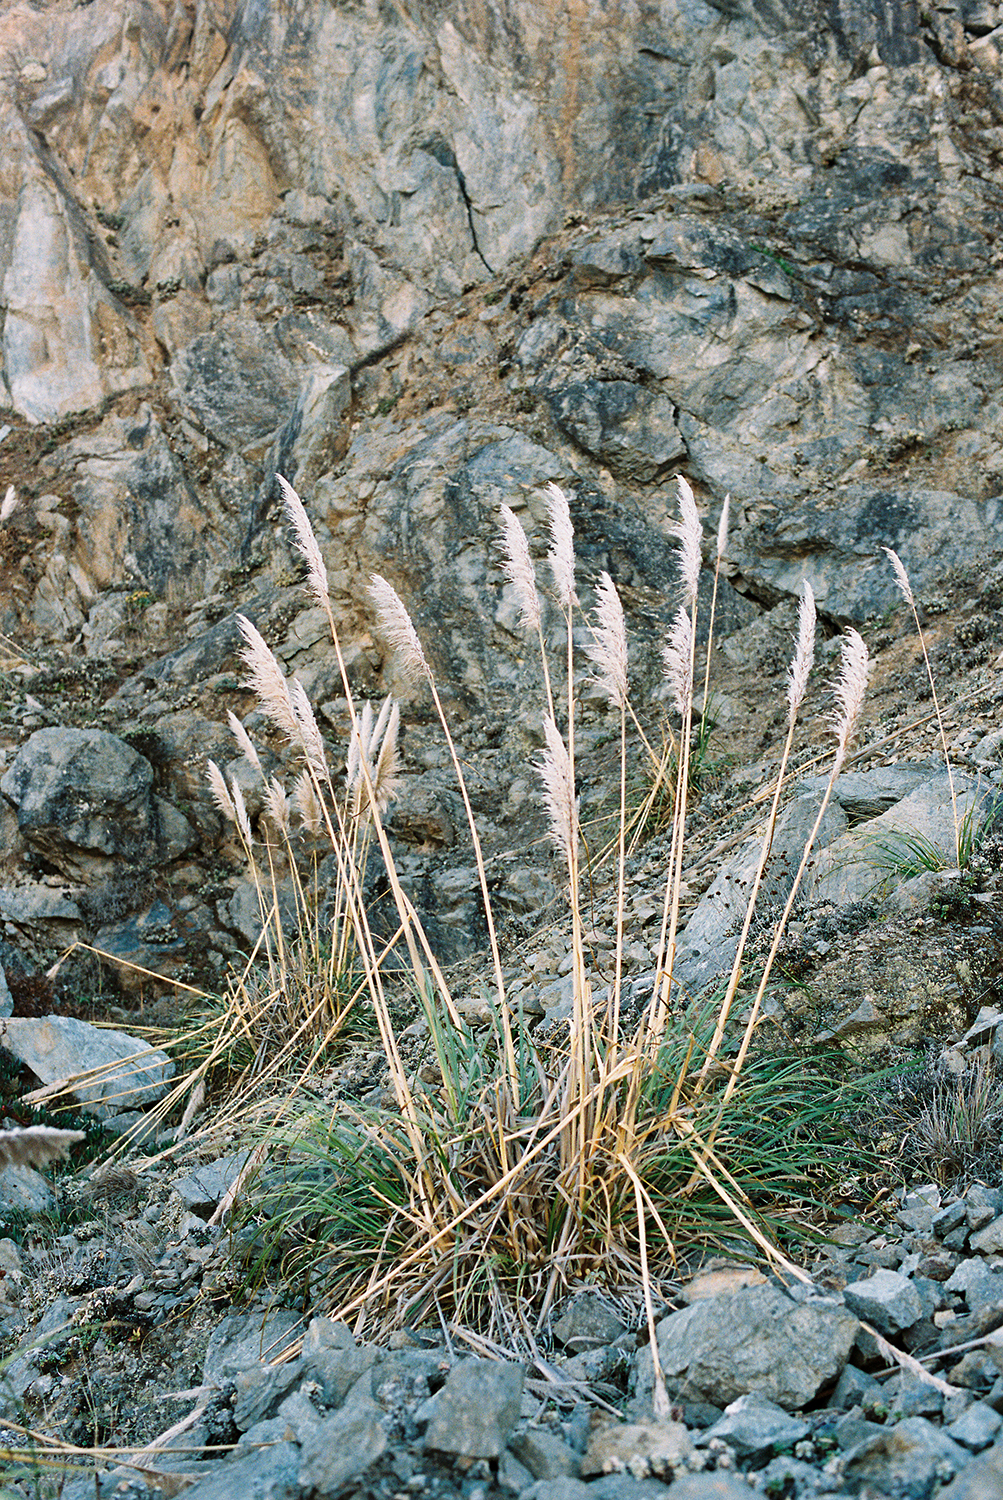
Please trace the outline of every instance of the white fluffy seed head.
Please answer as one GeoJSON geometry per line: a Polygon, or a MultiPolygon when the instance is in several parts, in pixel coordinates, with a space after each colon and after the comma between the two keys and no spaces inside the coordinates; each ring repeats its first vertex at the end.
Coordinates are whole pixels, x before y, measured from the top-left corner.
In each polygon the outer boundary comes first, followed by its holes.
{"type": "Polygon", "coordinates": [[[319,836],[323,829],[323,810],[314,785],[308,770],[302,770],[294,785],[293,798],[298,808],[305,831],[314,836],[319,836]]]}
{"type": "Polygon", "coordinates": [[[622,710],[626,706],[628,687],[628,651],[623,608],[616,589],[608,573],[602,572],[596,593],[597,600],[592,629],[592,638],[586,649],[596,668],[594,680],[607,697],[612,707],[622,710]]]}
{"type": "Polygon", "coordinates": [[[207,762],[207,776],[212,793],[213,799],[218,809],[228,821],[236,822],[236,811],[222,772],[216,762],[210,758],[207,762]]]}
{"type": "Polygon", "coordinates": [[[809,582],[803,580],[799,603],[798,631],[795,654],[788,671],[787,695],[791,720],[795,717],[803,700],[809,675],[813,664],[816,626],[816,611],[813,591],[809,582]]]}
{"type": "Polygon", "coordinates": [[[544,798],[550,825],[550,837],[571,863],[577,848],[577,800],[575,796],[568,750],[553,720],[547,714],[543,719],[546,744],[543,760],[538,768],[543,782],[544,798]]]}
{"type": "Polygon", "coordinates": [[[868,654],[866,645],[856,629],[848,628],[841,641],[842,657],[840,674],[835,686],[835,691],[840,707],[834,719],[837,738],[837,766],[842,764],[854,735],[866,691],[868,675],[868,654]]]}
{"type": "Polygon", "coordinates": [[[307,693],[298,679],[294,677],[291,690],[291,699],[299,733],[298,742],[303,751],[310,769],[316,779],[322,781],[326,779],[328,772],[325,748],[307,693]]]}
{"type": "Polygon", "coordinates": [[[503,504],[501,508],[502,524],[502,544],[505,574],[514,589],[519,603],[522,622],[529,629],[539,629],[541,625],[541,610],[534,569],[525,530],[509,506],[503,504]]]}
{"type": "Polygon", "coordinates": [[[269,817],[278,830],[284,835],[288,834],[290,825],[290,806],[289,799],[284,788],[277,778],[273,776],[268,783],[265,789],[265,802],[269,817]]]}
{"type": "Polygon", "coordinates": [[[250,823],[243,795],[235,777],[231,777],[230,789],[235,815],[236,824],[247,846],[250,847],[253,843],[250,823]]]}
{"type": "Polygon", "coordinates": [[[716,546],[716,556],[719,561],[726,552],[730,514],[730,495],[726,495],[719,521],[716,546]]]}
{"type": "Polygon", "coordinates": [[[308,568],[308,584],[322,608],[329,609],[330,599],[327,573],[316,537],[302,501],[296,492],[283,476],[276,474],[276,480],[282,493],[287,514],[293,528],[296,546],[306,561],[308,568]]]}
{"type": "Polygon", "coordinates": [[[274,655],[252,622],[244,616],[238,614],[237,621],[244,643],[241,655],[248,670],[247,685],[256,695],[264,711],[276,726],[294,743],[299,743],[300,731],[293,708],[288,684],[274,655]]]}
{"type": "Polygon", "coordinates": [[[551,542],[548,558],[553,576],[558,603],[565,613],[570,613],[578,601],[574,584],[575,559],[573,538],[574,534],[567,495],[555,484],[549,483],[545,490],[548,500],[551,542]]]}
{"type": "Polygon", "coordinates": [[[915,600],[907,571],[898,554],[892,548],[884,547],[882,549],[888,557],[893,568],[898,586],[909,606],[915,610],[915,600]]]}
{"type": "Polygon", "coordinates": [[[701,563],[702,529],[692,490],[685,478],[679,474],[677,481],[679,496],[680,519],[672,525],[671,532],[680,542],[679,568],[683,591],[683,602],[691,607],[696,601],[701,563]]]}
{"type": "Polygon", "coordinates": [[[264,776],[264,774],[258,754],[243,725],[237,716],[230,709],[227,716],[230,729],[241,752],[260,775],[264,776]]]}
{"type": "Polygon", "coordinates": [[[0,524],[7,521],[17,508],[18,504],[18,495],[14,485],[9,485],[3,501],[0,505],[0,524]]]}
{"type": "Polygon", "coordinates": [[[382,815],[400,790],[399,760],[397,750],[400,713],[399,704],[393,703],[384,729],[380,729],[378,724],[373,743],[380,745],[373,780],[373,789],[377,810],[382,815]]]}
{"type": "Polygon", "coordinates": [[[680,606],[673,621],[668,642],[663,649],[663,657],[666,679],[671,691],[674,705],[680,716],[684,717],[692,702],[692,649],[693,639],[691,618],[686,609],[680,606]]]}
{"type": "Polygon", "coordinates": [[[398,668],[409,683],[416,684],[421,680],[432,681],[432,674],[416,631],[407,610],[393,586],[379,575],[372,575],[368,592],[376,610],[378,626],[390,650],[396,656],[398,668]]]}

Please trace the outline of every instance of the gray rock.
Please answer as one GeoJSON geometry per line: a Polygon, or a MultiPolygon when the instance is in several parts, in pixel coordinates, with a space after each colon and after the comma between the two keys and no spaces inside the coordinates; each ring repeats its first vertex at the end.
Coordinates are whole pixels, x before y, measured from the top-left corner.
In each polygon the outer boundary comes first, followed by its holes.
{"type": "Polygon", "coordinates": [[[53,1205],[53,1194],[47,1182],[38,1171],[28,1166],[9,1166],[0,1170],[0,1214],[34,1215],[46,1212],[53,1205]]]}
{"type": "Polygon", "coordinates": [[[203,1368],[203,1384],[220,1388],[239,1373],[273,1360],[292,1342],[300,1328],[300,1319],[290,1311],[278,1309],[265,1315],[249,1313],[230,1314],[213,1331],[206,1350],[203,1368]]]}
{"type": "MultiPolygon", "coordinates": [[[[703,1299],[659,1322],[657,1333],[660,1359],[670,1392],[682,1399],[706,1400],[723,1408],[743,1394],[755,1391],[789,1411],[804,1406],[827,1380],[835,1380],[844,1366],[857,1333],[858,1322],[843,1305],[820,1298],[798,1303],[767,1283],[729,1295],[703,1299]]],[[[635,1363],[635,1410],[650,1410],[653,1382],[650,1349],[639,1350],[635,1363]]]]}
{"type": "Polygon", "coordinates": [[[445,1384],[436,1397],[433,1415],[426,1431],[425,1448],[468,1458],[497,1458],[502,1453],[519,1414],[525,1371],[521,1365],[466,1358],[454,1365],[445,1384]]]}
{"type": "Polygon", "coordinates": [[[721,1419],[695,1439],[698,1447],[706,1446],[715,1439],[722,1439],[742,1457],[758,1459],[768,1456],[776,1449],[794,1444],[809,1434],[810,1424],[802,1418],[793,1416],[757,1392],[751,1392],[730,1403],[721,1419]]]}
{"type": "Polygon", "coordinates": [[[928,1493],[935,1480],[950,1478],[963,1467],[969,1457],[969,1453],[923,1417],[911,1417],[866,1439],[846,1455],[843,1471],[845,1478],[856,1487],[867,1483],[918,1495],[928,1493]]]}
{"type": "Polygon", "coordinates": [[[268,1419],[303,1377],[303,1360],[296,1360],[281,1364],[265,1364],[251,1367],[237,1372],[234,1379],[234,1393],[233,1416],[235,1425],[241,1433],[268,1419]]]}
{"type": "Polygon", "coordinates": [[[239,1495],[242,1500],[295,1500],[301,1493],[297,1476],[301,1453],[295,1443],[282,1441],[273,1442],[247,1454],[225,1460],[216,1466],[213,1473],[184,1492],[194,1500],[232,1500],[239,1495]]]}
{"type": "Polygon", "coordinates": [[[556,423],[574,442],[620,477],[645,483],[651,482],[686,454],[686,446],[675,424],[675,409],[666,396],[624,381],[589,381],[549,392],[549,400],[556,423]]]}
{"type": "Polygon", "coordinates": [[[153,772],[149,762],[119,738],[102,730],[58,728],[37,730],[21,748],[0,784],[0,789],[16,809],[19,829],[25,840],[56,858],[84,850],[134,859],[151,848],[156,832],[152,792],[153,772]]]}
{"type": "Polygon", "coordinates": [[[577,1477],[581,1468],[581,1457],[555,1434],[531,1427],[513,1434],[508,1443],[509,1450],[536,1480],[547,1480],[564,1476],[577,1477]]]}
{"type": "Polygon", "coordinates": [[[969,1247],[983,1255],[996,1255],[1003,1254],[1003,1216],[1000,1216],[970,1236],[969,1247]]]}
{"type": "Polygon", "coordinates": [[[996,1443],[992,1448],[972,1459],[940,1493],[937,1500],[991,1500],[1003,1493],[1003,1445],[996,1443]]]}
{"type": "Polygon", "coordinates": [[[196,1213],[212,1212],[236,1180],[244,1168],[251,1153],[245,1150],[231,1153],[199,1167],[173,1184],[174,1190],[178,1193],[186,1207],[196,1213]]]}
{"type": "Polygon", "coordinates": [[[979,1452],[994,1443],[1003,1425],[1003,1416],[986,1402],[976,1401],[957,1419],[949,1424],[945,1430],[951,1439],[974,1452],[979,1452]]]}
{"type": "MultiPolygon", "coordinates": [[[[13,1010],[13,1001],[3,968],[0,965],[0,1019],[11,1015],[13,1010]]],[[[0,893],[0,913],[3,913],[3,906],[2,893],[0,893]]]]}
{"type": "Polygon", "coordinates": [[[695,1474],[685,1475],[677,1479],[669,1486],[667,1500],[748,1500],[749,1488],[743,1479],[725,1472],[711,1474],[695,1474]]]}
{"type": "MultiPolygon", "coordinates": [[[[916,834],[940,851],[948,866],[955,864],[955,827],[947,771],[936,772],[882,814],[855,827],[827,845],[817,860],[805,893],[814,901],[832,901],[837,907],[867,898],[881,892],[883,883],[894,882],[894,869],[888,863],[911,854],[904,840],[916,834]]],[[[955,771],[954,778],[959,823],[968,815],[977,823],[988,802],[986,789],[970,777],[955,771]]]]}
{"type": "Polygon", "coordinates": [[[983,1307],[991,1305],[1003,1296],[1003,1277],[993,1272],[981,1257],[970,1257],[961,1261],[944,1284],[946,1291],[964,1296],[970,1311],[975,1312],[983,1307]]]}
{"type": "Polygon", "coordinates": [[[73,1095],[96,1112],[115,1113],[144,1106],[164,1097],[176,1067],[167,1055],[143,1041],[116,1030],[101,1029],[71,1017],[51,1015],[37,1018],[8,1018],[0,1022],[0,1045],[28,1067],[45,1084],[71,1079],[73,1095]],[[79,1074],[89,1075],[77,1082],[79,1074]]]}
{"type": "Polygon", "coordinates": [[[357,1348],[341,1349],[333,1348],[303,1349],[307,1374],[321,1386],[326,1404],[338,1408],[363,1375],[374,1367],[382,1359],[382,1351],[371,1345],[363,1345],[357,1348]]]}
{"type": "Polygon", "coordinates": [[[883,1387],[873,1376],[851,1364],[847,1364],[840,1375],[829,1401],[829,1406],[837,1410],[847,1411],[852,1407],[866,1404],[869,1400],[882,1399],[883,1387]]]}
{"type": "Polygon", "coordinates": [[[572,1297],[553,1326],[553,1334],[573,1355],[591,1348],[610,1345],[626,1331],[623,1321],[597,1293],[583,1292],[572,1297]]]}
{"type": "Polygon", "coordinates": [[[303,1439],[298,1477],[301,1488],[321,1496],[334,1495],[347,1483],[362,1474],[380,1457],[387,1447],[387,1436],[379,1408],[371,1399],[352,1400],[340,1411],[320,1422],[315,1430],[303,1439]]]}
{"type": "Polygon", "coordinates": [[[896,1271],[881,1269],[871,1277],[848,1284],[842,1293],[847,1307],[863,1321],[870,1323],[881,1333],[889,1337],[917,1322],[924,1314],[922,1299],[910,1280],[896,1271]]]}

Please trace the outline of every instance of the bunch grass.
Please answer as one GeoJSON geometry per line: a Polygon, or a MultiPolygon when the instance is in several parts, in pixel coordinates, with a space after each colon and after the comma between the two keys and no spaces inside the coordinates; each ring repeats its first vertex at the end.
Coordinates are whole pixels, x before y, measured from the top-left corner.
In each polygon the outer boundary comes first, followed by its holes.
{"type": "MultiPolygon", "coordinates": [[[[363,1327],[375,1320],[410,1321],[429,1312],[478,1325],[483,1335],[533,1340],[563,1290],[594,1274],[638,1294],[652,1329],[661,1282],[677,1265],[677,1242],[718,1232],[799,1277],[762,1205],[805,1208],[814,1173],[835,1139],[842,1085],[824,1088],[808,1063],[770,1065],[749,1056],[772,966],[828,800],[857,724],[867,679],[867,650],[856,631],[845,634],[834,721],[836,744],[829,785],[760,978],[736,1032],[731,1019],[742,977],[742,953],[775,825],[795,723],[811,667],[815,627],[812,593],[805,585],[788,693],[789,730],[738,956],[713,1014],[695,1014],[673,979],[692,760],[697,592],[703,535],[692,491],[679,479],[680,602],[664,653],[666,679],[679,719],[677,765],[671,789],[670,850],[654,985],[636,1025],[621,1024],[630,706],[624,616],[612,578],[599,580],[588,656],[620,731],[620,826],[616,846],[616,957],[611,985],[595,994],[587,965],[581,891],[582,844],[575,770],[575,622],[579,609],[569,500],[557,486],[549,486],[551,603],[543,599],[522,529],[510,511],[502,517],[506,574],[541,651],[541,798],[565,877],[571,936],[572,1015],[565,1031],[541,1039],[529,1033],[508,995],[478,830],[430,659],[395,588],[383,577],[372,580],[378,630],[403,677],[433,699],[465,806],[488,930],[494,980],[493,1021],[486,1038],[466,1026],[394,862],[383,819],[378,772],[357,728],[360,802],[383,859],[415,993],[427,1026],[427,1054],[417,1063],[400,1041],[364,899],[355,851],[356,823],[346,809],[302,692],[286,683],[263,640],[248,638],[262,703],[302,758],[344,886],[344,918],[360,976],[356,998],[373,1016],[385,1055],[390,1106],[322,1105],[304,1087],[286,1097],[261,1142],[270,1159],[243,1205],[241,1244],[251,1244],[260,1268],[277,1260],[288,1274],[310,1280],[323,1305],[363,1327]],[[563,623],[565,646],[560,669],[547,661],[541,620],[549,607],[563,623]],[[789,1083],[792,1113],[777,1105],[789,1083]]],[[[323,564],[301,501],[283,486],[296,540],[308,563],[311,589],[326,610],[352,724],[360,724],[327,592],[323,564]]],[[[255,848],[231,786],[232,819],[252,860],[255,848]]],[[[265,953],[280,972],[285,953],[274,928],[265,953]]],[[[274,914],[262,879],[262,911],[274,914]]]]}

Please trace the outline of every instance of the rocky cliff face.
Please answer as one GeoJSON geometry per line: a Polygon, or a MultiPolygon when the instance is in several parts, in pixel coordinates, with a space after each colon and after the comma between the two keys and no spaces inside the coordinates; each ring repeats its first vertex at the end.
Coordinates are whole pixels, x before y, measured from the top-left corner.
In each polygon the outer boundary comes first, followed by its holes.
{"type": "MultiPolygon", "coordinates": [[[[276,471],[301,490],[322,538],[354,680],[365,693],[392,687],[362,603],[368,573],[385,572],[410,603],[481,768],[483,803],[502,822],[498,797],[537,742],[528,671],[492,540],[501,501],[515,506],[535,538],[543,515],[538,486],[553,479],[571,491],[584,575],[611,570],[642,634],[658,635],[672,607],[671,475],[687,473],[712,524],[727,491],[737,506],[720,620],[726,634],[788,599],[808,575],[830,625],[881,615],[896,601],[878,546],[896,546],[928,602],[944,596],[952,572],[979,565],[975,602],[1003,545],[999,271],[1003,222],[1003,14],[986,0],[930,8],[869,0],[636,0],[435,4],[246,0],[38,0],[0,15],[0,287],[4,421],[0,471],[18,494],[0,534],[2,625],[11,651],[5,734],[8,767],[34,729],[112,730],[144,758],[150,846],[189,892],[186,920],[200,930],[241,932],[238,894],[206,904],[188,851],[219,838],[201,779],[204,754],[233,756],[220,723],[236,695],[234,606],[249,612],[340,730],[339,690],[320,621],[302,594],[273,493],[276,471]]],[[[49,830],[43,852],[8,797],[7,899],[19,940],[108,931],[151,909],[149,873],[109,876],[105,856],[49,830]],[[89,888],[38,901],[29,921],[24,895],[73,875],[89,888]]],[[[435,748],[415,733],[411,807],[400,819],[417,851],[450,849],[457,837],[435,748]]],[[[515,910],[541,896],[510,888],[515,910]]],[[[526,786],[504,809],[517,818],[526,786]]]]}

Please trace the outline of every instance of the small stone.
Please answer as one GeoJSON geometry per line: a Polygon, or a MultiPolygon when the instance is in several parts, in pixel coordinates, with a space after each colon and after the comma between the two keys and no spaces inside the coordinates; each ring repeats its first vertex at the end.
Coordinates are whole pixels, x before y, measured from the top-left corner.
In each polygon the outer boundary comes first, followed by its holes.
{"type": "Polygon", "coordinates": [[[932,1224],[933,1232],[941,1239],[965,1221],[966,1217],[967,1206],[964,1199],[959,1199],[942,1207],[934,1216],[932,1224]]]}
{"type": "Polygon", "coordinates": [[[626,1471],[638,1478],[649,1476],[670,1476],[678,1469],[685,1469],[693,1455],[693,1444],[687,1429],[682,1423],[658,1419],[649,1421],[627,1424],[604,1422],[593,1430],[581,1467],[582,1477],[626,1471]]]}
{"type": "Polygon", "coordinates": [[[1003,1417],[987,1403],[976,1401],[957,1419],[946,1428],[948,1435],[955,1441],[974,1452],[979,1452],[994,1442],[1003,1424],[1003,1417]]]}
{"type": "Polygon", "coordinates": [[[847,1411],[854,1406],[863,1405],[870,1399],[880,1399],[883,1394],[883,1387],[873,1376],[851,1364],[847,1364],[844,1368],[829,1400],[829,1408],[847,1411]]]}
{"type": "Polygon", "coordinates": [[[425,1448],[470,1458],[498,1458],[504,1450],[508,1437],[519,1416],[525,1372],[521,1365],[467,1358],[454,1365],[443,1388],[437,1393],[433,1413],[424,1438],[425,1448]]]}
{"type": "Polygon", "coordinates": [[[362,1399],[350,1403],[342,1410],[318,1423],[313,1432],[306,1434],[301,1443],[302,1459],[298,1474],[299,1485],[319,1496],[335,1495],[349,1481],[364,1473],[382,1454],[388,1445],[379,1407],[372,1400],[362,1399]]]}
{"type": "Polygon", "coordinates": [[[884,1428],[851,1451],[844,1462],[844,1475],[855,1491],[865,1484],[895,1494],[928,1494],[936,1480],[949,1477],[963,1467],[969,1453],[923,1417],[910,1417],[895,1425],[884,1428]]]}
{"type": "Polygon", "coordinates": [[[509,1440],[508,1449],[530,1473],[533,1479],[551,1479],[563,1476],[578,1477],[581,1466],[581,1458],[562,1439],[551,1433],[531,1427],[513,1435],[509,1440]]]}
{"type": "Polygon", "coordinates": [[[994,1190],[988,1189],[980,1184],[976,1184],[968,1190],[965,1200],[967,1222],[971,1230],[976,1231],[983,1228],[999,1215],[1001,1207],[999,1196],[994,1190]]]}
{"type": "Polygon", "coordinates": [[[611,1344],[627,1330],[623,1321],[596,1293],[582,1292],[571,1298],[553,1327],[554,1336],[573,1354],[611,1344]]]}
{"type": "Polygon", "coordinates": [[[739,1398],[727,1407],[723,1416],[713,1427],[699,1436],[696,1441],[697,1447],[706,1446],[716,1438],[725,1441],[742,1457],[758,1459],[768,1456],[777,1448],[792,1445],[807,1436],[810,1431],[810,1424],[802,1418],[791,1416],[780,1407],[757,1393],[750,1393],[739,1398]]]}
{"type": "Polygon", "coordinates": [[[994,1255],[1003,1254],[1003,1216],[1000,1216],[970,1236],[969,1246],[983,1255],[994,1255]]]}
{"type": "Polygon", "coordinates": [[[871,1277],[848,1284],[842,1293],[847,1307],[863,1321],[870,1323],[885,1336],[893,1335],[917,1322],[923,1315],[924,1311],[921,1297],[909,1279],[892,1270],[880,1270],[871,1277]]]}

